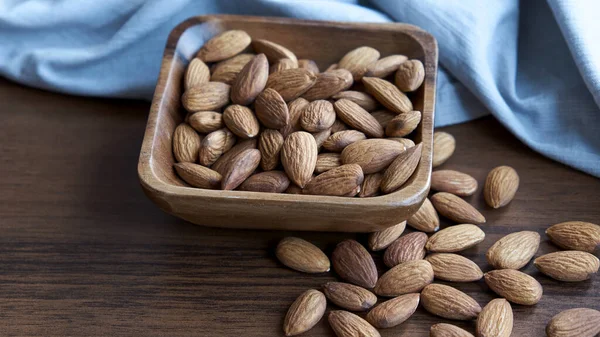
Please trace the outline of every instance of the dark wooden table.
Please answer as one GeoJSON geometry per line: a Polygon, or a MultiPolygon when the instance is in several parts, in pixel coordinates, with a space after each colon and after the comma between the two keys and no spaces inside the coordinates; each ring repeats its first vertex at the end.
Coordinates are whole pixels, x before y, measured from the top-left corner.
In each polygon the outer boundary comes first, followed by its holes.
{"type": "MultiPolygon", "coordinates": [[[[138,182],[136,167],[150,103],[73,97],[23,87],[0,79],[0,140],[2,163],[0,169],[0,336],[282,336],[282,321],[288,306],[303,291],[335,279],[334,274],[306,275],[285,268],[274,258],[273,247],[281,237],[293,235],[310,240],[330,253],[335,244],[345,238],[355,238],[364,243],[367,235],[348,234],[226,230],[195,226],[163,213],[144,196],[138,182]]],[[[485,252],[498,238],[508,233],[525,229],[538,231],[544,239],[537,255],[557,250],[542,233],[550,224],[570,220],[600,222],[600,180],[548,160],[528,149],[492,118],[485,119],[444,129],[456,136],[459,150],[443,167],[461,170],[483,181],[489,169],[502,164],[512,165],[521,175],[521,186],[512,204],[501,210],[487,209],[479,192],[469,200],[484,213],[489,222],[483,227],[487,235],[485,242],[463,253],[473,259],[486,271],[485,252]]],[[[564,284],[543,276],[530,264],[523,270],[539,279],[545,289],[542,301],[534,307],[514,306],[515,318],[514,336],[543,336],[546,323],[553,315],[565,309],[582,306],[600,309],[600,277],[582,283],[564,284]]],[[[383,336],[427,336],[431,324],[447,321],[428,314],[421,307],[408,323],[381,332],[383,336]]],[[[494,296],[482,282],[457,285],[484,306],[494,296]]],[[[330,336],[334,334],[323,319],[307,336],[330,336]]],[[[473,332],[474,323],[458,323],[473,332]]]]}

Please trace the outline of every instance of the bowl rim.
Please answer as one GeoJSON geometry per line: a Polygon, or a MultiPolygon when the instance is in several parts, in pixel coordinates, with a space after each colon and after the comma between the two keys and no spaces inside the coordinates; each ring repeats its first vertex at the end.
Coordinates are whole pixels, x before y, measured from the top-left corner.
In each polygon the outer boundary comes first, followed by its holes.
{"type": "Polygon", "coordinates": [[[150,192],[161,193],[163,200],[170,196],[229,200],[233,199],[262,201],[267,202],[312,204],[316,202],[332,206],[374,206],[393,207],[408,206],[422,200],[429,190],[431,173],[433,138],[433,126],[435,107],[435,90],[438,56],[437,42],[431,34],[416,26],[403,23],[371,23],[324,21],[274,17],[226,15],[207,15],[191,17],[177,25],[169,34],[160,67],[169,71],[160,71],[156,88],[166,88],[177,51],[176,46],[184,32],[189,28],[210,21],[225,21],[266,22],[284,25],[293,25],[359,29],[376,32],[401,32],[413,38],[423,49],[425,73],[423,100],[423,132],[421,136],[423,144],[421,159],[409,184],[392,193],[374,197],[360,198],[314,195],[305,195],[243,191],[230,191],[203,189],[169,184],[157,176],[152,165],[153,149],[159,133],[159,113],[165,103],[164,90],[156,90],[154,94],[144,136],[138,164],[138,175],[141,185],[150,192]]]}

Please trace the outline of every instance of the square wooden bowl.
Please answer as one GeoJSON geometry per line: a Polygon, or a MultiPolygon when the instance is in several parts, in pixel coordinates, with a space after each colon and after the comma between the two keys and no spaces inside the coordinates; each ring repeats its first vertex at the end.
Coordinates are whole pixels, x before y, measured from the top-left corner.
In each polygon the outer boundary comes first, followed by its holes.
{"type": "Polygon", "coordinates": [[[417,210],[428,193],[430,183],[437,60],[437,43],[431,35],[415,26],[394,23],[380,24],[329,22],[274,18],[222,15],[193,17],[177,26],[171,33],[168,39],[146,129],[138,166],[140,182],[147,196],[166,212],[196,224],[218,227],[265,229],[364,232],[380,230],[405,220],[417,210]],[[422,158],[413,176],[401,189],[388,195],[366,198],[355,198],[198,189],[189,187],[176,174],[173,168],[172,137],[175,128],[184,118],[185,114],[180,105],[182,90],[182,78],[187,64],[201,46],[214,35],[231,28],[245,30],[252,38],[272,40],[292,50],[300,58],[316,60],[321,70],[338,61],[349,50],[365,45],[379,49],[382,57],[393,54],[402,54],[422,61],[426,71],[424,83],[412,96],[415,110],[422,111],[422,122],[414,133],[416,142],[423,142],[422,158]]]}

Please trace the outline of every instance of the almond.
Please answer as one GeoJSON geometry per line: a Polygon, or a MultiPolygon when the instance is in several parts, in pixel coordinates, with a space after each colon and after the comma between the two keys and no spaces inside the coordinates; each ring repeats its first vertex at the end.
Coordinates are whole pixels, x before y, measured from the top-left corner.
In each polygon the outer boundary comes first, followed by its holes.
{"type": "Polygon", "coordinates": [[[534,278],[520,271],[511,269],[501,269],[499,270],[493,270],[485,274],[484,277],[486,283],[492,291],[505,298],[509,301],[517,304],[526,305],[536,305],[542,297],[543,291],[541,284],[534,278]]]}
{"type": "Polygon", "coordinates": [[[434,271],[435,278],[438,279],[453,282],[471,282],[479,280],[483,277],[483,273],[477,264],[467,258],[460,255],[449,253],[436,253],[427,256],[425,259],[431,264],[434,271]]]}
{"type": "Polygon", "coordinates": [[[338,68],[346,69],[352,73],[354,80],[360,80],[367,71],[368,66],[378,60],[380,56],[380,52],[375,49],[367,46],[362,46],[351,51],[346,54],[338,63],[338,68]]]}
{"type": "Polygon", "coordinates": [[[258,53],[264,53],[268,59],[270,63],[275,63],[281,59],[286,58],[292,60],[297,65],[298,61],[294,53],[293,53],[288,49],[276,43],[266,40],[262,39],[252,40],[252,46],[254,50],[258,53]]]}
{"type": "Polygon", "coordinates": [[[175,130],[173,134],[173,142],[172,140],[174,158],[178,162],[189,162],[194,163],[197,159],[201,141],[200,137],[193,128],[182,122],[175,130]]]}
{"type": "Polygon", "coordinates": [[[212,38],[201,47],[196,56],[205,62],[212,62],[224,60],[240,53],[249,46],[251,42],[251,38],[245,31],[239,30],[230,30],[221,33],[212,38]]]}
{"type": "Polygon", "coordinates": [[[308,70],[314,74],[319,74],[320,72],[318,67],[316,63],[312,60],[305,59],[301,59],[299,60],[298,61],[298,66],[299,68],[303,68],[308,70]]]}
{"type": "MultiPolygon", "coordinates": [[[[371,111],[375,110],[378,106],[377,101],[370,95],[366,93],[359,91],[342,91],[332,96],[332,98],[336,100],[345,99],[349,100],[355,103],[365,110],[367,111],[371,111]]],[[[393,113],[392,117],[396,115],[393,113]]]]}
{"type": "Polygon", "coordinates": [[[210,133],[202,140],[199,150],[199,162],[201,165],[208,166],[212,165],[221,155],[227,151],[234,145],[236,140],[235,137],[228,129],[224,128],[210,133]]]}
{"type": "Polygon", "coordinates": [[[420,232],[413,232],[403,236],[394,241],[386,250],[383,258],[386,266],[391,267],[410,261],[424,259],[426,252],[424,248],[428,238],[427,234],[420,232]]]}
{"type": "Polygon", "coordinates": [[[473,195],[477,189],[478,185],[477,181],[470,175],[454,170],[438,170],[431,173],[431,189],[441,192],[446,192],[463,197],[473,195]]]}
{"type": "Polygon", "coordinates": [[[207,65],[201,60],[197,58],[192,59],[187,68],[184,78],[184,87],[186,90],[192,87],[201,85],[210,81],[210,71],[207,65]]]}
{"type": "Polygon", "coordinates": [[[307,105],[300,117],[300,123],[303,129],[310,132],[319,132],[330,128],[333,124],[335,122],[336,116],[333,106],[329,101],[323,100],[316,100],[307,105]]]}
{"type": "Polygon", "coordinates": [[[258,147],[261,154],[261,161],[260,165],[263,170],[267,171],[275,169],[279,165],[280,159],[280,153],[283,146],[284,140],[283,136],[276,130],[270,129],[266,129],[260,134],[259,139],[258,147]]]}
{"type": "Polygon", "coordinates": [[[314,138],[317,146],[317,148],[320,151],[321,148],[323,143],[324,143],[331,134],[331,128],[318,132],[311,133],[314,138]]]}
{"type": "Polygon", "coordinates": [[[478,317],[476,327],[477,337],[510,337],[513,329],[513,313],[509,302],[502,298],[498,298],[491,301],[483,308],[478,317]]]}
{"type": "Polygon", "coordinates": [[[208,111],[218,109],[224,106],[229,102],[230,90],[230,86],[220,82],[208,82],[200,86],[192,87],[185,91],[182,97],[182,103],[186,110],[191,111],[208,111]]]}
{"type": "Polygon", "coordinates": [[[389,122],[397,116],[396,114],[390,111],[386,110],[376,110],[378,111],[373,111],[371,114],[385,130],[389,122]]]}
{"type": "Polygon", "coordinates": [[[404,145],[407,149],[411,147],[414,147],[415,145],[414,141],[411,141],[413,140],[406,138],[390,137],[386,139],[393,140],[399,142],[404,145]]]}
{"type": "Polygon", "coordinates": [[[429,239],[426,245],[426,249],[431,252],[443,252],[447,253],[458,252],[472,247],[483,241],[485,237],[485,233],[477,226],[470,224],[461,224],[446,228],[432,235],[429,239]]]}
{"type": "Polygon", "coordinates": [[[286,237],[279,242],[276,249],[276,255],[280,262],[292,269],[307,273],[322,273],[330,270],[330,261],[323,251],[311,243],[302,239],[294,237],[286,237]]]}
{"type": "Polygon", "coordinates": [[[319,174],[340,166],[342,165],[341,162],[340,154],[336,153],[321,153],[317,155],[317,160],[315,168],[315,173],[319,174]]]}
{"type": "Polygon", "coordinates": [[[360,165],[364,173],[367,174],[376,173],[388,167],[404,150],[404,146],[396,142],[384,139],[367,139],[357,141],[344,148],[341,155],[342,163],[347,164],[354,163],[360,165]]]}
{"type": "Polygon", "coordinates": [[[289,122],[289,113],[287,105],[279,93],[272,89],[268,88],[259,94],[255,102],[255,111],[256,115],[260,121],[266,128],[277,129],[287,126],[289,122]]]}
{"type": "Polygon", "coordinates": [[[471,320],[476,318],[481,311],[481,307],[474,299],[463,292],[450,286],[439,284],[430,284],[423,289],[421,293],[421,302],[424,308],[429,312],[433,314],[444,318],[458,320],[471,320]]]}
{"type": "Polygon", "coordinates": [[[370,309],[377,301],[377,297],[371,292],[361,287],[346,283],[338,282],[328,282],[323,287],[324,289],[324,293],[328,299],[336,305],[342,308],[353,311],[364,311],[370,309]]]}
{"type": "Polygon", "coordinates": [[[391,120],[387,123],[385,131],[387,136],[392,137],[403,137],[411,133],[416,129],[419,124],[421,120],[421,112],[412,110],[412,111],[398,115],[391,120]]]}
{"type": "Polygon", "coordinates": [[[236,188],[253,173],[258,166],[260,161],[260,151],[256,149],[248,149],[243,151],[231,159],[230,165],[227,166],[223,176],[221,187],[224,190],[232,190],[236,188]]]}
{"type": "Polygon", "coordinates": [[[247,179],[239,186],[239,190],[246,191],[266,192],[273,193],[282,193],[289,187],[290,181],[286,174],[282,171],[268,171],[255,174],[251,176],[247,179]]]}
{"type": "Polygon", "coordinates": [[[301,68],[297,68],[295,69],[288,69],[269,75],[266,87],[277,91],[286,102],[293,100],[299,97],[312,87],[315,84],[316,76],[308,70],[301,68]]]}
{"type": "Polygon", "coordinates": [[[210,81],[215,82],[222,82],[231,85],[234,81],[238,74],[248,62],[254,58],[254,54],[240,54],[228,59],[220,62],[214,65],[212,69],[212,73],[210,81]]]}
{"type": "Polygon", "coordinates": [[[345,164],[327,171],[315,177],[304,187],[303,192],[305,194],[339,196],[353,196],[360,190],[356,189],[362,184],[364,178],[362,170],[358,164],[345,164]]]}
{"type": "Polygon", "coordinates": [[[230,105],[225,110],[223,114],[223,120],[228,129],[237,136],[241,138],[253,138],[257,136],[260,130],[260,125],[252,110],[242,105],[230,105]]]}
{"type": "Polygon", "coordinates": [[[588,279],[599,270],[600,263],[598,258],[590,253],[578,251],[561,251],[542,255],[534,260],[534,264],[541,272],[550,277],[559,281],[574,282],[583,281],[588,279]]]}
{"type": "Polygon", "coordinates": [[[391,193],[401,188],[409,179],[411,177],[420,161],[421,157],[422,143],[420,143],[414,147],[410,148],[398,155],[385,171],[381,185],[381,189],[383,193],[391,193]]]}
{"type": "Polygon", "coordinates": [[[428,233],[435,232],[439,229],[440,225],[440,221],[438,215],[429,198],[425,198],[423,203],[417,211],[407,221],[409,226],[421,231],[428,233]]]}
{"type": "Polygon", "coordinates": [[[441,165],[445,162],[451,157],[455,150],[456,146],[455,138],[451,134],[439,131],[434,133],[433,140],[433,153],[432,166],[433,168],[437,167],[441,165]]]}
{"type": "Polygon", "coordinates": [[[336,120],[332,126],[331,129],[331,134],[341,131],[349,130],[348,126],[344,123],[338,119],[336,119],[336,120]]]}
{"type": "Polygon", "coordinates": [[[231,100],[234,104],[245,105],[251,104],[262,91],[265,87],[269,76],[269,64],[264,54],[258,54],[244,66],[242,70],[237,75],[231,87],[231,100]]]}
{"type": "Polygon", "coordinates": [[[269,74],[275,73],[281,71],[289,69],[293,69],[298,68],[298,64],[293,61],[293,60],[286,58],[278,60],[274,65],[272,65],[269,69],[269,74]]]}
{"type": "Polygon", "coordinates": [[[345,240],[338,244],[332,254],[332,264],[335,271],[341,278],[359,286],[366,288],[373,288],[377,282],[378,275],[376,267],[372,257],[362,245],[356,241],[352,240],[345,240]]]}
{"type": "Polygon", "coordinates": [[[288,311],[284,320],[283,329],[286,336],[294,336],[300,334],[309,330],[317,324],[325,313],[326,307],[326,299],[323,293],[317,290],[311,289],[302,294],[293,302],[288,311]]]}
{"type": "Polygon", "coordinates": [[[352,313],[345,311],[338,310],[329,312],[328,320],[337,337],[352,337],[356,336],[367,337],[381,337],[378,331],[366,321],[360,317],[352,313]]]}
{"type": "Polygon", "coordinates": [[[514,197],[518,189],[519,183],[519,177],[516,171],[512,168],[508,166],[499,166],[490,171],[486,179],[484,190],[484,196],[487,204],[491,207],[496,209],[507,205],[514,197]]]}
{"type": "Polygon", "coordinates": [[[377,306],[368,313],[366,320],[376,328],[390,328],[398,325],[406,321],[417,309],[420,299],[419,294],[405,294],[389,300],[377,306]]]}
{"type": "Polygon", "coordinates": [[[379,78],[371,77],[366,77],[362,79],[367,92],[374,96],[376,100],[390,110],[398,114],[405,113],[413,110],[413,105],[409,98],[390,82],[379,78]]]}
{"type": "Polygon", "coordinates": [[[301,96],[310,101],[325,99],[327,99],[336,94],[351,87],[353,83],[353,79],[352,74],[347,70],[343,69],[339,69],[323,73],[319,73],[316,77],[314,85],[301,96]]]}
{"type": "Polygon", "coordinates": [[[397,70],[401,64],[408,60],[407,56],[402,55],[390,55],[370,64],[367,68],[365,76],[370,77],[374,77],[383,78],[389,76],[397,70]]]}
{"type": "Polygon", "coordinates": [[[401,91],[406,92],[411,92],[416,90],[420,87],[423,82],[425,76],[425,72],[424,67],[421,61],[415,59],[411,59],[402,63],[398,68],[395,75],[395,84],[401,91]]]}
{"type": "Polygon", "coordinates": [[[600,311],[587,308],[576,308],[563,311],[552,318],[546,328],[546,333],[548,337],[571,337],[575,336],[580,337],[594,337],[600,333],[600,311]]]}
{"type": "Polygon", "coordinates": [[[307,107],[309,103],[306,99],[302,98],[297,98],[287,104],[289,113],[289,123],[280,130],[281,133],[285,139],[290,133],[298,131],[303,131],[300,123],[300,119],[303,113],[305,108],[307,107]]]}
{"type": "Polygon", "coordinates": [[[472,206],[464,200],[457,196],[446,192],[438,192],[431,197],[431,202],[439,214],[451,220],[460,223],[462,222],[480,224],[487,222],[484,216],[472,206]]]}
{"type": "Polygon", "coordinates": [[[303,189],[311,179],[316,165],[318,151],[315,139],[311,134],[301,131],[290,134],[285,140],[281,152],[281,161],[285,170],[292,182],[293,182],[303,189]]]}
{"type": "Polygon", "coordinates": [[[365,110],[355,103],[346,99],[340,99],[334,103],[335,110],[339,118],[345,123],[371,137],[379,138],[383,137],[384,133],[383,128],[375,118],[365,110]]]}
{"type": "Polygon", "coordinates": [[[173,164],[179,176],[186,182],[190,185],[194,187],[209,189],[216,189],[220,187],[222,177],[219,173],[203,166],[187,162],[183,163],[179,163],[173,164]]]}
{"type": "Polygon", "coordinates": [[[230,166],[231,159],[240,153],[247,149],[254,149],[257,147],[257,143],[256,139],[250,139],[244,140],[239,142],[229,150],[222,155],[211,167],[214,170],[223,175],[226,171],[228,166],[230,166]]]}
{"type": "Polygon", "coordinates": [[[430,337],[474,337],[472,334],[454,325],[445,323],[439,323],[431,326],[430,331],[430,337]]]}
{"type": "Polygon", "coordinates": [[[584,251],[591,253],[595,252],[600,245],[600,226],[588,222],[576,221],[570,221],[553,225],[546,230],[546,234],[553,243],[564,249],[584,251]]]}
{"type": "Polygon", "coordinates": [[[393,297],[415,292],[419,292],[426,286],[432,282],[434,277],[433,270],[429,262],[422,260],[414,260],[398,265],[389,270],[381,276],[374,289],[374,291],[377,295],[387,297],[393,297]]]}
{"type": "Polygon", "coordinates": [[[406,225],[406,221],[379,231],[371,233],[370,232],[368,241],[369,247],[372,251],[377,251],[382,250],[386,248],[391,244],[404,232],[406,225]]]}
{"type": "Polygon", "coordinates": [[[509,234],[496,241],[488,250],[486,256],[488,263],[496,269],[520,269],[528,263],[538,250],[540,242],[540,236],[538,233],[531,231],[522,231],[509,234]]]}
{"type": "Polygon", "coordinates": [[[347,146],[357,141],[366,139],[365,134],[359,131],[353,130],[346,130],[344,131],[337,132],[328,137],[327,139],[323,144],[323,146],[326,150],[334,152],[340,152],[347,146]]]}
{"type": "Polygon", "coordinates": [[[211,111],[200,111],[194,113],[190,115],[188,119],[188,123],[197,131],[201,133],[209,133],[220,129],[224,126],[223,122],[223,118],[222,114],[217,112],[211,111]]]}
{"type": "Polygon", "coordinates": [[[359,197],[372,197],[376,196],[380,194],[380,188],[381,182],[383,178],[383,173],[376,173],[370,174],[365,176],[361,189],[359,193],[359,197]]]}

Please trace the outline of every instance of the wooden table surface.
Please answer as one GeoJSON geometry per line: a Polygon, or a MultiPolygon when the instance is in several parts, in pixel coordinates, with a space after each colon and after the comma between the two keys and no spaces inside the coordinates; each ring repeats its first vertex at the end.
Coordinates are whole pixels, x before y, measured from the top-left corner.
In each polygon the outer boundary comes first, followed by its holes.
{"type": "MultiPolygon", "coordinates": [[[[0,138],[2,161],[0,170],[0,336],[282,336],[282,322],[288,306],[303,291],[335,279],[334,274],[306,275],[285,268],[273,257],[274,246],[281,237],[292,235],[307,239],[330,253],[337,242],[350,237],[365,243],[366,234],[319,233],[227,230],[196,226],[163,213],[144,196],[138,182],[137,163],[149,106],[147,102],[72,97],[23,87],[0,79],[0,138]]],[[[498,238],[513,231],[536,230],[543,238],[538,255],[557,250],[543,234],[548,225],[569,220],[600,222],[600,180],[558,164],[531,151],[492,118],[485,119],[443,129],[457,137],[457,153],[442,167],[461,170],[476,177],[481,184],[490,169],[500,164],[512,165],[520,173],[521,185],[514,201],[507,207],[497,210],[486,208],[480,192],[468,199],[489,219],[483,227],[487,236],[484,242],[463,253],[487,271],[484,253],[498,238]]],[[[515,316],[514,336],[543,336],[546,323],[556,312],[575,307],[600,308],[600,276],[585,282],[569,284],[557,282],[542,275],[530,264],[523,271],[538,278],[544,288],[544,296],[538,305],[531,307],[513,305],[515,316]]],[[[398,327],[382,331],[382,336],[427,336],[431,324],[448,321],[432,316],[420,308],[409,321],[398,327]]],[[[495,296],[481,281],[456,286],[472,296],[483,306],[495,296]]],[[[305,336],[333,336],[325,319],[305,336]]],[[[473,333],[474,322],[457,322],[473,333]]],[[[440,106],[437,113],[444,113],[444,107],[440,106]]],[[[381,260],[378,254],[376,259],[381,269],[381,260]]]]}

